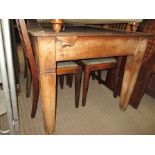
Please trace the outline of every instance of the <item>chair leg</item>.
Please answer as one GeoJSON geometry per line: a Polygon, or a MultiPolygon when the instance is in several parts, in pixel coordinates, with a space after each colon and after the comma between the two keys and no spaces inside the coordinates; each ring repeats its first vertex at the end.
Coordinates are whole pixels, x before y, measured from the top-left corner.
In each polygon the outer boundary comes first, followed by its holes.
{"type": "Polygon", "coordinates": [[[92,80],[95,80],[95,72],[94,70],[91,74],[92,76],[92,80]]]}
{"type": "Polygon", "coordinates": [[[75,107],[78,108],[79,106],[80,90],[81,86],[81,74],[82,76],[81,70],[77,70],[79,71],[75,74],[75,107]]]}
{"type": "Polygon", "coordinates": [[[102,83],[101,80],[101,70],[99,70],[98,72],[97,70],[98,76],[98,83],[101,84],[102,83]]]}
{"type": "Polygon", "coordinates": [[[29,97],[30,96],[31,86],[32,80],[32,76],[30,68],[27,66],[27,76],[26,89],[26,97],[29,97]]]}
{"type": "Polygon", "coordinates": [[[27,78],[27,67],[28,67],[25,59],[24,68],[24,78],[27,78]]]}
{"type": "Polygon", "coordinates": [[[118,77],[116,77],[114,85],[114,89],[112,90],[114,90],[113,95],[115,99],[117,96],[117,89],[118,77]]]}
{"type": "Polygon", "coordinates": [[[61,90],[62,89],[64,88],[64,75],[60,75],[59,77],[61,90]]]}
{"type": "Polygon", "coordinates": [[[84,74],[84,78],[83,87],[83,91],[82,102],[82,106],[85,106],[86,102],[87,95],[89,83],[90,72],[89,68],[85,67],[84,74]]]}
{"type": "MultiPolygon", "coordinates": [[[[136,102],[136,104],[132,104],[135,108],[139,108],[138,107],[141,101],[146,89],[149,82],[150,76],[151,78],[151,74],[149,71],[144,77],[142,83],[143,83],[143,87],[142,85],[140,86],[142,87],[137,87],[137,91],[138,89],[139,88],[138,98],[136,102]]],[[[131,101],[131,103],[132,103],[132,102],[131,101]]]]}
{"type": "Polygon", "coordinates": [[[34,118],[35,117],[38,105],[39,93],[39,82],[38,78],[33,78],[33,101],[31,114],[31,118],[34,118]]]}

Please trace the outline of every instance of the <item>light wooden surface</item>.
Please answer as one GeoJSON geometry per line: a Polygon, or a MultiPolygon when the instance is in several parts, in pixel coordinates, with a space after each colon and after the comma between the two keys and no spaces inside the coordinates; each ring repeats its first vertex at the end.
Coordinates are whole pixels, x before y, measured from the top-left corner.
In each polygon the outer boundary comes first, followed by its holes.
{"type": "Polygon", "coordinates": [[[133,49],[133,56],[129,56],[127,57],[127,61],[125,67],[123,82],[122,86],[120,102],[120,108],[123,110],[125,110],[127,107],[128,106],[131,95],[136,81],[138,75],[142,62],[145,52],[145,50],[147,46],[147,39],[141,39],[141,37],[138,41],[137,45],[136,43],[136,48],[133,49]],[[121,96],[125,96],[124,98],[121,96]]]}
{"type": "Polygon", "coordinates": [[[131,33],[119,31],[112,31],[89,27],[82,27],[74,28],[65,32],[61,32],[57,33],[44,29],[44,31],[40,31],[36,26],[36,30],[33,26],[33,29],[29,28],[29,32],[32,38],[36,38],[38,40],[34,46],[37,47],[38,51],[39,67],[41,86],[42,91],[41,92],[43,109],[43,113],[45,128],[46,133],[50,134],[54,131],[55,125],[55,104],[56,89],[55,85],[56,81],[56,69],[55,67],[56,61],[74,60],[81,59],[94,58],[105,57],[120,56],[125,55],[129,56],[125,69],[124,78],[122,87],[122,91],[120,99],[120,108],[124,110],[127,108],[130,97],[138,74],[146,47],[149,37],[149,35],[138,33],[131,33]],[[70,37],[75,39],[70,39],[70,37]]]}
{"type": "Polygon", "coordinates": [[[65,28],[64,30],[60,32],[56,32],[52,30],[51,26],[46,26],[32,25],[28,25],[28,29],[29,33],[36,37],[39,36],[50,37],[54,36],[54,37],[71,36],[112,36],[118,36],[135,37],[148,37],[149,35],[145,33],[134,32],[128,32],[123,30],[119,30],[105,29],[101,27],[91,26],[65,26],[65,28]]]}
{"type": "Polygon", "coordinates": [[[114,56],[131,55],[133,55],[133,48],[137,45],[134,43],[137,43],[137,38],[117,37],[110,37],[112,36],[106,37],[102,36],[98,37],[97,36],[83,37],[77,37],[79,38],[75,40],[74,45],[73,43],[69,43],[68,40],[69,36],[66,37],[56,37],[60,39],[58,39],[56,45],[56,52],[57,50],[56,59],[57,61],[72,60],[90,58],[110,57],[114,56]],[[67,46],[65,47],[63,47],[62,42],[67,46]]]}
{"type": "Polygon", "coordinates": [[[50,133],[54,132],[55,126],[55,114],[56,106],[55,108],[56,92],[56,65],[55,54],[56,56],[55,47],[55,38],[45,37],[43,38],[38,38],[38,51],[39,65],[39,69],[40,75],[39,73],[40,81],[41,95],[42,103],[42,107],[44,122],[45,129],[46,133],[50,133]]]}

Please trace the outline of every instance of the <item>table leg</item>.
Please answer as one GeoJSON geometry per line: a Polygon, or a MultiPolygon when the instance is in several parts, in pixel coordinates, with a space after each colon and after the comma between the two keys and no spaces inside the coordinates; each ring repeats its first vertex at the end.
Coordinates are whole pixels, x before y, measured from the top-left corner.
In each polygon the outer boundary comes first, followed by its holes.
{"type": "Polygon", "coordinates": [[[54,132],[55,128],[55,108],[56,110],[55,104],[56,100],[55,102],[56,94],[56,73],[47,73],[40,75],[41,94],[42,103],[42,107],[44,122],[45,132],[48,134],[50,134],[54,132]]]}
{"type": "Polygon", "coordinates": [[[127,62],[126,62],[124,74],[122,87],[120,99],[120,107],[122,110],[126,110],[127,107],[133,90],[134,88],[135,83],[137,79],[138,74],[142,63],[143,58],[146,48],[148,40],[149,39],[140,39],[137,44],[136,48],[133,50],[133,54],[135,55],[129,56],[127,58],[127,62]]]}
{"type": "Polygon", "coordinates": [[[40,37],[36,42],[37,45],[38,43],[37,53],[38,53],[39,65],[40,81],[41,95],[42,107],[44,123],[45,131],[48,134],[50,134],[54,132],[55,128],[55,124],[56,108],[56,69],[55,44],[55,38],[49,37],[40,37]]]}

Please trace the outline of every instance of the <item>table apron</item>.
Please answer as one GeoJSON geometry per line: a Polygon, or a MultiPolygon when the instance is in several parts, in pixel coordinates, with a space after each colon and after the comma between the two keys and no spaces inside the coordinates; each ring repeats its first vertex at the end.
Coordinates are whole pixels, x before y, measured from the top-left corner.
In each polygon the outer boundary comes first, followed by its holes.
{"type": "Polygon", "coordinates": [[[137,44],[139,39],[138,38],[138,37],[95,37],[81,37],[72,36],[68,37],[57,37],[56,40],[56,61],[76,60],[79,59],[95,58],[106,57],[121,56],[130,55],[134,55],[133,51],[137,44]]]}

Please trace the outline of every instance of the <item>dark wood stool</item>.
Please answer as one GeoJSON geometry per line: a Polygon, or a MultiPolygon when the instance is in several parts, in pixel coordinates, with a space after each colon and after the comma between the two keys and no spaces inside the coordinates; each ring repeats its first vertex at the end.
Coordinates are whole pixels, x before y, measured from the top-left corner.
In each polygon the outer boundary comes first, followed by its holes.
{"type": "MultiPolygon", "coordinates": [[[[60,80],[60,85],[63,90],[64,80],[64,75],[68,74],[67,75],[67,77],[71,75],[73,78],[73,74],[75,74],[75,106],[76,108],[79,107],[80,90],[81,84],[81,77],[82,67],[76,64],[76,63],[72,61],[69,61],[65,62],[58,62],[57,64],[57,68],[56,72],[57,70],[56,74],[59,76],[60,80]]],[[[69,85],[70,88],[72,85],[72,80],[70,80],[68,85],[69,85]]]]}
{"type": "MultiPolygon", "coordinates": [[[[89,84],[89,78],[91,73],[94,74],[94,71],[98,71],[108,69],[113,68],[117,66],[117,60],[114,58],[100,58],[98,59],[90,59],[86,60],[76,61],[79,65],[83,66],[84,71],[84,75],[83,90],[82,102],[82,106],[85,106],[86,102],[87,95],[89,84]]],[[[101,80],[101,75],[99,72],[100,76],[99,74],[99,80],[101,80]]],[[[116,81],[115,88],[117,85],[117,79],[116,81]]]]}

